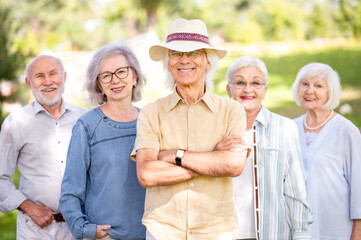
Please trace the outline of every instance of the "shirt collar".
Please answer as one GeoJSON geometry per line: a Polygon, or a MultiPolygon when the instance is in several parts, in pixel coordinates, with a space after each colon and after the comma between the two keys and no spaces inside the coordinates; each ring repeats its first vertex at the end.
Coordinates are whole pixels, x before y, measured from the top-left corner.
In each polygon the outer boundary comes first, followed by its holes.
{"type": "Polygon", "coordinates": [[[254,122],[257,122],[261,124],[266,128],[268,127],[269,121],[268,117],[269,115],[269,110],[262,105],[261,109],[256,118],[256,121],[254,122]]]}
{"type": "MultiPolygon", "coordinates": [[[[35,115],[41,112],[44,112],[50,115],[44,107],[36,100],[35,99],[33,103],[33,107],[34,115],[35,115]]],[[[66,111],[70,111],[71,110],[69,104],[64,101],[64,99],[62,99],[61,112],[59,116],[60,119],[60,116],[64,114],[66,111]]]]}
{"type": "MultiPolygon", "coordinates": [[[[195,104],[201,101],[203,101],[208,108],[213,112],[214,112],[215,106],[214,100],[212,99],[211,94],[207,88],[205,92],[205,93],[195,104]]],[[[177,92],[175,88],[172,94],[169,107],[169,111],[171,110],[181,101],[185,103],[186,101],[181,98],[177,92]]]]}

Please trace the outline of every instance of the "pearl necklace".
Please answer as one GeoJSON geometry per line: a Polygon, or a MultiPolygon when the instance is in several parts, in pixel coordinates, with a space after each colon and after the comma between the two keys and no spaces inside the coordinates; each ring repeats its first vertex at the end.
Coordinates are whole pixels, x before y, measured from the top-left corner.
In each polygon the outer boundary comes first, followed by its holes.
{"type": "Polygon", "coordinates": [[[324,122],[323,122],[319,125],[315,127],[309,127],[306,122],[307,117],[308,113],[306,115],[304,121],[304,125],[306,129],[311,130],[315,130],[321,127],[327,123],[330,119],[334,111],[332,110],[330,114],[324,122]]]}

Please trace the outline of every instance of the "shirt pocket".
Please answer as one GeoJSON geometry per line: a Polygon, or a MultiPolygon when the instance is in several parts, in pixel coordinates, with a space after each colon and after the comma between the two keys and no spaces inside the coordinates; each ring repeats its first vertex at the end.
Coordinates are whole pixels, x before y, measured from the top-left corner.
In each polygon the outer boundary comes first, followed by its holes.
{"type": "Polygon", "coordinates": [[[281,148],[271,147],[265,147],[264,150],[264,165],[265,171],[266,171],[270,174],[266,174],[268,175],[268,178],[272,178],[274,177],[275,179],[268,179],[275,182],[277,177],[278,177],[281,170],[280,168],[283,167],[280,165],[281,161],[281,148]]]}
{"type": "Polygon", "coordinates": [[[24,213],[20,211],[19,210],[18,223],[19,227],[22,227],[26,229],[39,230],[40,228],[37,224],[33,222],[33,221],[28,214],[24,213]]]}

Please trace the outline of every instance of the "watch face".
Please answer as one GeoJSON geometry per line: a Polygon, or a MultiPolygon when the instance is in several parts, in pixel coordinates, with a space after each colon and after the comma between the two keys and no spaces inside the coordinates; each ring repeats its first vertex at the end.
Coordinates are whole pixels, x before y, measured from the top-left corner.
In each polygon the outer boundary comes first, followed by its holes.
{"type": "Polygon", "coordinates": [[[184,150],[181,150],[181,149],[177,151],[176,156],[177,157],[182,158],[184,154],[184,150]]]}

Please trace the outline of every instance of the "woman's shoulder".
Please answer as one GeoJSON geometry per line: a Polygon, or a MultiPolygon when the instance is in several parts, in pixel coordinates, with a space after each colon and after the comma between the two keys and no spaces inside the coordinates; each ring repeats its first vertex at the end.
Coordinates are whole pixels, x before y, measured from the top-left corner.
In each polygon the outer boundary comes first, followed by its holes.
{"type": "Polygon", "coordinates": [[[340,114],[337,113],[335,117],[335,119],[334,124],[338,126],[334,128],[338,130],[338,131],[356,133],[360,133],[360,131],[357,126],[353,124],[350,120],[340,114]]]}
{"type": "Polygon", "coordinates": [[[105,116],[102,111],[101,111],[99,107],[93,109],[88,111],[82,115],[79,119],[80,120],[84,122],[91,122],[97,119],[101,119],[100,120],[105,116]]]}
{"type": "Polygon", "coordinates": [[[75,127],[79,127],[81,126],[86,129],[87,129],[88,132],[93,132],[97,127],[101,121],[101,120],[105,118],[105,116],[103,112],[101,111],[99,107],[91,110],[90,110],[81,116],[77,121],[75,125],[75,127]]]}
{"type": "Polygon", "coordinates": [[[271,125],[275,121],[279,122],[280,126],[281,124],[282,126],[281,130],[282,129],[286,131],[288,131],[289,128],[297,128],[296,124],[294,120],[288,117],[275,113],[270,111],[266,108],[264,106],[264,110],[263,110],[265,114],[268,114],[268,117],[271,125]]]}
{"type": "Polygon", "coordinates": [[[303,122],[304,116],[304,114],[300,116],[293,119],[294,122],[298,123],[303,122]]]}

